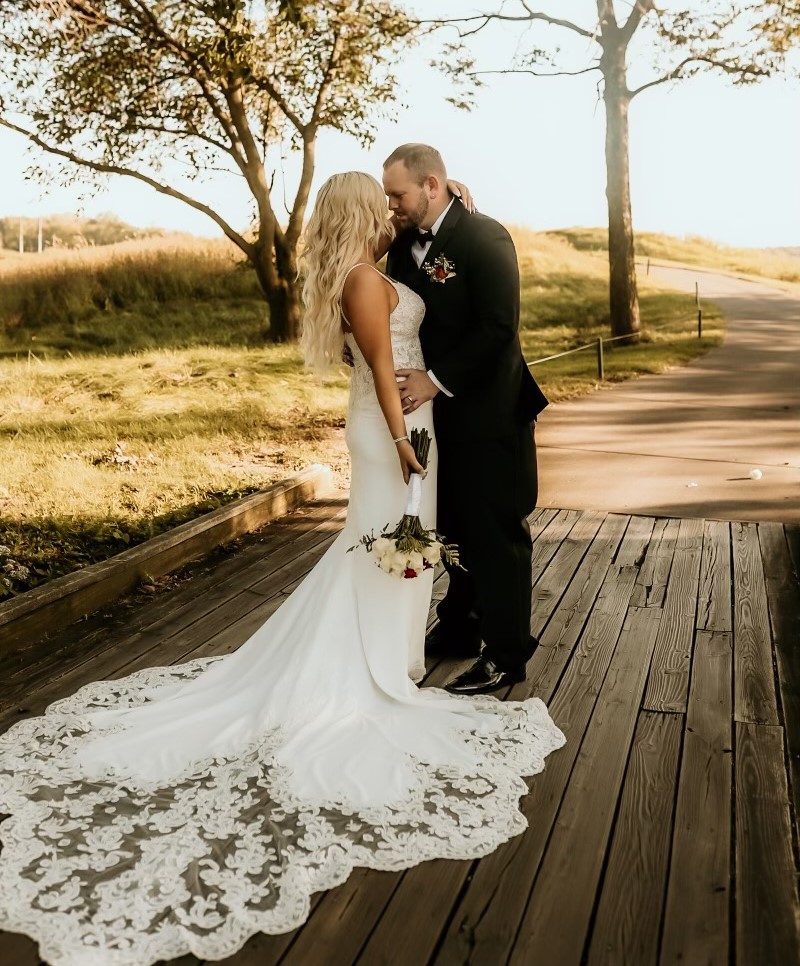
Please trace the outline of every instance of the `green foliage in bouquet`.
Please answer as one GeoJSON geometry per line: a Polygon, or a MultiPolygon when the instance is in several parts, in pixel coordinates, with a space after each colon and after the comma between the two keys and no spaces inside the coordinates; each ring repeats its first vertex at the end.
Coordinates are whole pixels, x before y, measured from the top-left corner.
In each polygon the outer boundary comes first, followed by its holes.
{"type": "MultiPolygon", "coordinates": [[[[461,566],[457,545],[445,543],[445,538],[434,530],[425,530],[418,515],[405,513],[394,529],[390,529],[390,524],[385,525],[381,534],[376,537],[373,532],[365,535],[354,546],[349,548],[348,553],[362,544],[370,553],[379,541],[387,541],[392,543],[394,552],[409,557],[413,554],[419,554],[424,560],[425,570],[439,560],[439,555],[430,553],[437,544],[442,559],[451,566],[461,566]]],[[[416,457],[422,467],[427,469],[431,440],[430,434],[426,430],[413,428],[408,435],[416,457]]],[[[384,545],[376,549],[383,549],[384,545]]]]}

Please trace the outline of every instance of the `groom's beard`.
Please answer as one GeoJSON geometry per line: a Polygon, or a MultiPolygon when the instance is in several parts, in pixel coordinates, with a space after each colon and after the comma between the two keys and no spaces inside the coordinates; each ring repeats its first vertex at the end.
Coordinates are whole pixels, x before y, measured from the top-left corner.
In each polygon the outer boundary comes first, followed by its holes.
{"type": "Polygon", "coordinates": [[[419,227],[425,219],[428,213],[430,203],[428,198],[423,194],[416,208],[411,212],[398,212],[398,216],[403,227],[419,227]]]}

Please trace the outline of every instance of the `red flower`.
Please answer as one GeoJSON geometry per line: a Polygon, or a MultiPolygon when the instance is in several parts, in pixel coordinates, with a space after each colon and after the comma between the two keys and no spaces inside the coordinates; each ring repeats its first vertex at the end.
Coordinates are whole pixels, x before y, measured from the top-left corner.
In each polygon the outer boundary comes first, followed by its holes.
{"type": "Polygon", "coordinates": [[[404,578],[408,579],[417,577],[416,571],[412,568],[406,568],[404,572],[404,578]]]}
{"type": "Polygon", "coordinates": [[[437,266],[435,269],[435,277],[439,280],[444,280],[446,277],[446,273],[443,267],[437,266]]]}

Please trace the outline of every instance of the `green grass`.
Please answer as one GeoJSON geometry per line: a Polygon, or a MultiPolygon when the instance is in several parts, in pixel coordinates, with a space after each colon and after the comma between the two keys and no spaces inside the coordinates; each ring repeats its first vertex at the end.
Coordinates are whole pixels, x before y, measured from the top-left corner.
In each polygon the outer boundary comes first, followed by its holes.
{"type": "MultiPolygon", "coordinates": [[[[525,358],[531,361],[596,341],[598,336],[609,337],[607,265],[605,254],[575,249],[567,240],[547,234],[516,230],[515,234],[520,260],[522,283],[521,341],[525,358]]],[[[606,383],[612,383],[682,365],[723,340],[723,326],[719,309],[711,303],[704,304],[704,338],[696,338],[696,313],[693,297],[640,281],[641,336],[638,344],[624,347],[607,344],[604,349],[606,383]]],[[[552,402],[572,398],[598,388],[596,350],[592,348],[532,367],[532,371],[552,402]]]]}
{"type": "Polygon", "coordinates": [[[165,239],[149,239],[74,251],[50,250],[38,255],[6,255],[0,262],[0,355],[13,356],[33,351],[38,355],[96,352],[114,353],[205,344],[263,345],[268,328],[268,314],[254,274],[226,241],[209,241],[183,236],[171,236],[165,239]]]}
{"type": "MultiPolygon", "coordinates": [[[[322,380],[305,372],[296,347],[263,345],[266,328],[264,302],[253,294],[252,280],[224,243],[189,241],[184,248],[172,242],[129,244],[57,256],[0,255],[0,530],[0,599],[103,558],[315,462],[328,462],[341,482],[349,469],[342,435],[349,378],[344,367],[322,380]],[[36,302],[51,279],[61,280],[47,312],[36,302]]],[[[565,240],[517,230],[523,281],[522,342],[529,360],[587,342],[608,331],[604,257],[575,249],[565,240]]],[[[694,338],[692,298],[646,285],[642,291],[643,336],[640,345],[607,350],[606,369],[609,382],[682,364],[721,340],[719,315],[707,308],[707,338],[694,338]]],[[[535,367],[534,373],[551,400],[569,398],[597,387],[593,350],[535,367]]]]}
{"type": "MultiPolygon", "coordinates": [[[[800,282],[800,257],[765,249],[731,247],[715,243],[705,238],[692,236],[680,238],[659,233],[639,232],[636,236],[636,254],[638,259],[647,258],[680,262],[744,274],[757,275],[790,282],[800,282]]],[[[571,228],[547,233],[551,237],[564,239],[579,251],[594,252],[607,252],[607,233],[605,229],[591,228],[571,228]]]]}

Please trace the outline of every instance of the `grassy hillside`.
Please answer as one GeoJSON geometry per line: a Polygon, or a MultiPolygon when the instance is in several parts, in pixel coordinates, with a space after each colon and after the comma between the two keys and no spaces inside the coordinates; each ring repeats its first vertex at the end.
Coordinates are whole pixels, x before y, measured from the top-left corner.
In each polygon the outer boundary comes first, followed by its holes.
{"type": "MultiPolygon", "coordinates": [[[[636,232],[636,258],[650,258],[682,262],[746,274],[757,275],[793,282],[800,282],[800,260],[791,249],[773,249],[739,248],[722,245],[701,237],[680,238],[659,233],[636,232]]],[[[577,250],[591,252],[607,251],[607,233],[605,229],[593,228],[572,228],[547,233],[550,237],[564,239],[577,250]]]]}
{"type": "Polygon", "coordinates": [[[266,307],[254,275],[229,243],[180,235],[77,250],[48,250],[41,254],[13,255],[0,258],[0,356],[27,353],[28,349],[45,356],[98,352],[112,353],[203,344],[264,344],[267,321],[266,307]]]}
{"type": "MultiPolygon", "coordinates": [[[[140,242],[74,252],[0,256],[0,599],[103,558],[314,462],[327,462],[344,482],[348,470],[342,434],[349,377],[343,365],[324,379],[305,373],[296,347],[265,345],[268,315],[250,272],[226,243],[187,239],[140,242]]],[[[586,343],[608,331],[605,263],[602,254],[576,250],[565,239],[516,231],[522,274],[522,342],[528,360],[586,343]]],[[[694,337],[691,298],[644,284],[642,291],[643,337],[638,345],[607,351],[607,378],[614,381],[680,364],[720,341],[723,332],[717,315],[707,306],[706,338],[694,337]]],[[[551,400],[562,399],[596,388],[594,352],[587,351],[536,367],[534,372],[551,400]]]]}

